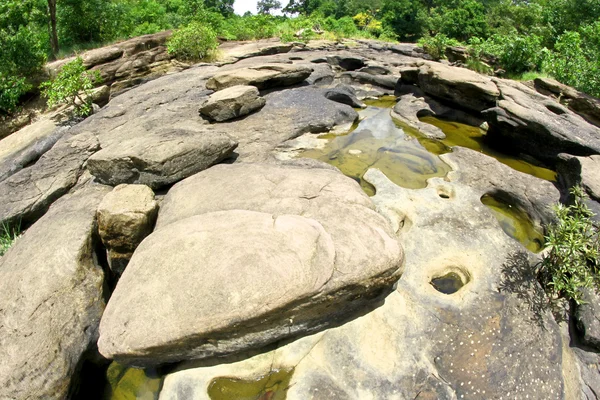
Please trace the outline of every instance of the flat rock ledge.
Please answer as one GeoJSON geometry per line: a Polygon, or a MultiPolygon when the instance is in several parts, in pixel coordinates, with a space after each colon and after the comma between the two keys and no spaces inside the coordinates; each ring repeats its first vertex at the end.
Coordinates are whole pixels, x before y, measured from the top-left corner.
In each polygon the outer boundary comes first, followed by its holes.
{"type": "Polygon", "coordinates": [[[253,348],[258,348],[283,338],[315,331],[339,322],[390,290],[401,274],[403,255],[401,248],[386,219],[375,212],[373,203],[361,190],[356,182],[331,169],[307,169],[281,165],[240,163],[232,165],[218,165],[176,184],[164,199],[155,231],[140,244],[115,289],[101,321],[99,347],[101,354],[122,363],[145,366],[225,355],[253,348]]]}

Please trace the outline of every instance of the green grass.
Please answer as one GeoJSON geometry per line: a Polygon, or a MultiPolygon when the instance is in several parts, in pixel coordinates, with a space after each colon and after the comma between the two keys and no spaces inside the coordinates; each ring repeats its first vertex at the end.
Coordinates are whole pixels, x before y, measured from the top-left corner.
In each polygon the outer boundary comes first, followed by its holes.
{"type": "Polygon", "coordinates": [[[549,78],[554,79],[553,77],[547,74],[540,72],[532,71],[528,71],[530,72],[526,72],[519,74],[514,75],[508,74],[508,77],[511,79],[521,81],[530,81],[535,79],[536,78],[549,78]]]}
{"type": "Polygon", "coordinates": [[[3,256],[19,237],[20,235],[20,230],[18,225],[12,228],[5,224],[0,225],[0,257],[3,256]]]}

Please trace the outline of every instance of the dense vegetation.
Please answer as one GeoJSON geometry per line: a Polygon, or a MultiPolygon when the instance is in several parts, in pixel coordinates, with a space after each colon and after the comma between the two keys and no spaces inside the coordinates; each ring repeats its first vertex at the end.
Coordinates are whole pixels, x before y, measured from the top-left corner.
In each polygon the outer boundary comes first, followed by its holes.
{"type": "Polygon", "coordinates": [[[285,41],[310,39],[319,34],[330,39],[349,37],[379,38],[383,40],[420,41],[426,48],[439,57],[443,57],[446,46],[461,43],[469,46],[468,65],[485,73],[488,67],[481,61],[492,59],[509,74],[516,75],[531,71],[546,73],[565,83],[600,97],[600,2],[596,0],[291,0],[284,6],[278,0],[262,0],[258,2],[258,15],[233,15],[233,0],[3,0],[0,5],[0,114],[14,111],[23,95],[32,87],[31,78],[45,61],[116,40],[173,28],[188,27],[181,36],[199,34],[203,42],[201,48],[192,49],[193,56],[186,54],[184,37],[172,50],[190,59],[210,53],[214,49],[216,36],[224,40],[249,40],[276,36],[285,41]],[[271,16],[273,10],[281,10],[288,16],[271,16]]]}

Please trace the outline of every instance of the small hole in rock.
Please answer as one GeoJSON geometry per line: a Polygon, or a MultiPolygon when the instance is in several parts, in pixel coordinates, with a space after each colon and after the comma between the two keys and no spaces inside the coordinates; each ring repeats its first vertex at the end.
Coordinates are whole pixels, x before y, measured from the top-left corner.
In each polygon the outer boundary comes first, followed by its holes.
{"type": "Polygon", "coordinates": [[[449,199],[450,197],[450,196],[444,193],[439,193],[439,197],[445,199],[449,199]]]}
{"type": "Polygon", "coordinates": [[[462,277],[458,273],[454,272],[449,272],[441,276],[433,278],[430,283],[436,290],[444,294],[451,294],[455,293],[462,288],[465,284],[462,277]]]}

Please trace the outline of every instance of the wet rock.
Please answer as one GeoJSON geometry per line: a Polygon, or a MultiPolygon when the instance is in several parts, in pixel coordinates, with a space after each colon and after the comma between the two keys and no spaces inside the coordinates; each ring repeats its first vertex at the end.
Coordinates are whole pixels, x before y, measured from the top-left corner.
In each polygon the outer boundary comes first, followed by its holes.
{"type": "Polygon", "coordinates": [[[39,398],[58,399],[67,398],[69,388],[75,379],[74,375],[84,352],[94,345],[97,339],[97,328],[104,306],[102,295],[103,277],[102,267],[96,264],[93,252],[93,240],[96,208],[109,189],[101,186],[90,186],[55,203],[44,216],[28,230],[0,260],[0,356],[3,361],[0,365],[0,398],[13,399],[39,398]]]}
{"type": "Polygon", "coordinates": [[[551,207],[560,200],[560,193],[553,183],[515,170],[493,158],[473,150],[456,146],[451,153],[444,154],[440,157],[454,168],[448,175],[448,179],[452,182],[458,182],[470,186],[481,196],[485,194],[498,194],[505,197],[517,206],[525,211],[542,232],[541,225],[549,223],[555,219],[551,207]]]}
{"type": "Polygon", "coordinates": [[[116,187],[104,197],[97,210],[98,230],[102,241],[108,252],[109,265],[113,273],[117,277],[121,275],[135,250],[141,241],[152,231],[158,211],[158,204],[154,199],[154,192],[146,185],[127,185],[123,184],[116,187]]]}
{"type": "Polygon", "coordinates": [[[209,132],[199,132],[180,129],[175,130],[167,130],[160,134],[135,138],[104,148],[92,156],[88,161],[87,168],[100,182],[111,185],[118,185],[124,183],[143,184],[155,189],[171,184],[205,169],[218,162],[230,156],[238,144],[224,133],[209,132]]]}
{"type": "Polygon", "coordinates": [[[488,135],[493,140],[502,146],[516,148],[523,152],[545,161],[556,162],[559,153],[566,153],[582,156],[600,153],[600,128],[591,125],[579,116],[550,98],[541,95],[520,83],[506,80],[495,79],[502,96],[497,105],[483,112],[490,127],[488,135]]]}
{"type": "Polygon", "coordinates": [[[95,152],[100,148],[97,138],[87,131],[77,135],[69,135],[62,138],[33,165],[21,170],[0,183],[0,224],[4,223],[12,225],[20,222],[25,225],[34,221],[46,212],[50,204],[69,191],[75,184],[81,173],[84,162],[95,152]]]}
{"type": "Polygon", "coordinates": [[[401,273],[402,253],[385,220],[373,210],[372,203],[355,182],[336,171],[264,164],[240,164],[216,166],[175,185],[164,199],[156,229],[137,249],[115,290],[102,320],[99,347],[101,353],[120,362],[139,364],[157,364],[185,359],[223,355],[262,346],[288,336],[315,331],[338,321],[390,288],[401,273]]]}
{"type": "Polygon", "coordinates": [[[261,97],[257,88],[253,86],[233,86],[212,94],[205,103],[201,106],[200,111],[201,114],[216,122],[221,122],[247,115],[263,107],[266,101],[261,97]]]}
{"type": "Polygon", "coordinates": [[[240,85],[248,85],[255,86],[259,89],[264,89],[276,87],[293,85],[301,82],[310,76],[312,69],[307,66],[302,66],[286,64],[264,64],[245,68],[221,71],[217,73],[207,81],[206,88],[217,91],[233,86],[240,85]]]}
{"type": "Polygon", "coordinates": [[[408,95],[401,96],[397,104],[394,106],[392,116],[398,120],[412,128],[417,130],[429,138],[436,139],[443,139],[446,137],[440,128],[434,126],[420,121],[419,117],[435,115],[435,113],[427,102],[422,98],[418,98],[411,94],[406,94],[408,95]]]}
{"type": "Polygon", "coordinates": [[[494,82],[489,78],[467,69],[447,66],[439,63],[425,63],[419,67],[418,83],[421,89],[428,94],[438,98],[455,104],[460,107],[474,111],[481,111],[496,105],[496,101],[499,97],[500,93],[494,82]]]}
{"type": "MultiPolygon", "coordinates": [[[[512,257],[513,252],[519,252],[519,246],[501,231],[494,218],[479,201],[479,195],[462,185],[434,179],[427,189],[412,190],[395,187],[381,173],[371,170],[366,174],[378,190],[373,200],[380,210],[388,210],[406,245],[406,270],[396,289],[376,309],[341,326],[289,342],[282,342],[273,350],[226,359],[218,365],[209,362],[185,363],[166,377],[160,395],[160,400],[173,400],[184,391],[189,398],[205,398],[207,389],[224,377],[246,380],[258,379],[272,371],[293,370],[287,387],[263,392],[263,396],[285,396],[289,400],[312,398],[320,399],[339,398],[349,399],[428,398],[443,399],[512,397],[514,393],[532,398],[565,398],[561,364],[561,336],[551,314],[546,310],[532,309],[515,291],[522,289],[518,284],[507,286],[502,272],[517,268],[513,275],[522,279],[534,270],[528,257],[512,257]],[[437,274],[451,268],[462,269],[470,280],[452,296],[438,292],[428,282],[437,274]],[[441,186],[454,196],[446,199],[437,195],[441,186]]],[[[546,298],[534,279],[526,291],[546,298]]]]}
{"type": "Polygon", "coordinates": [[[582,342],[599,350],[600,350],[600,296],[594,289],[583,289],[583,302],[577,306],[575,314],[578,329],[582,336],[581,338],[582,342]]]}

